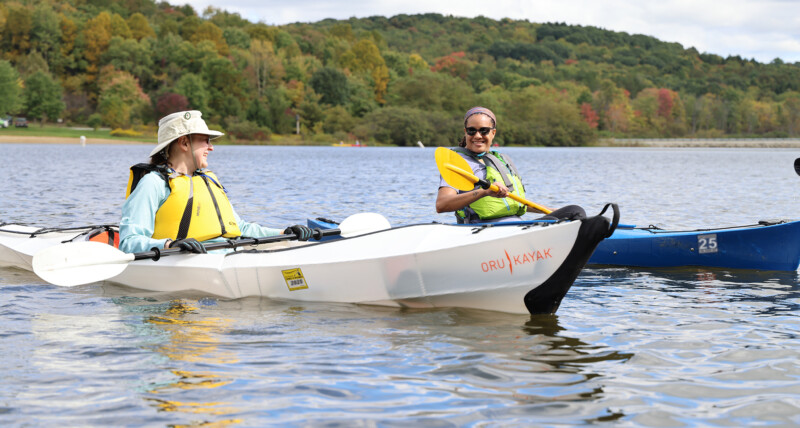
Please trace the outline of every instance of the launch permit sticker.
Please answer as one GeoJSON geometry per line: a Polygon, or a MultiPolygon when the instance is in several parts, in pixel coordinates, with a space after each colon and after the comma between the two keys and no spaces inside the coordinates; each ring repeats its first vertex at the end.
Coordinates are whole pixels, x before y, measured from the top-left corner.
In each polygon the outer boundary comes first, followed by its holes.
{"type": "Polygon", "coordinates": [[[290,291],[294,291],[308,288],[307,284],[300,268],[295,268],[297,269],[282,270],[283,276],[290,291]]]}

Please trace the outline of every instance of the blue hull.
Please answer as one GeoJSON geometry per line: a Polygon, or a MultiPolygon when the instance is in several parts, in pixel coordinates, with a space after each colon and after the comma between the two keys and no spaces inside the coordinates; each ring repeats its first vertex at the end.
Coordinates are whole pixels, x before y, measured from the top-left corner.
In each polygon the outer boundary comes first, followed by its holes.
{"type": "Polygon", "coordinates": [[[800,263],[800,220],[785,223],[687,231],[669,231],[620,225],[612,235],[600,243],[590,259],[588,264],[650,267],[700,266],[743,269],[795,271],[800,263]]]}

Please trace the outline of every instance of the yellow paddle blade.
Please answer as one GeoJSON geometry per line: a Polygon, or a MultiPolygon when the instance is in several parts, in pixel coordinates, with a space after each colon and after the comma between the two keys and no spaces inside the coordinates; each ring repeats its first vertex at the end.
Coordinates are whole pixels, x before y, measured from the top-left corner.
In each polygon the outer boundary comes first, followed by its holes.
{"type": "Polygon", "coordinates": [[[463,157],[452,150],[442,147],[438,147],[435,152],[435,158],[438,170],[446,182],[457,189],[467,191],[474,189],[474,183],[478,181],[478,178],[471,174],[472,169],[463,157]],[[457,172],[453,169],[460,169],[462,173],[457,172]],[[471,177],[475,180],[470,180],[471,177]]]}

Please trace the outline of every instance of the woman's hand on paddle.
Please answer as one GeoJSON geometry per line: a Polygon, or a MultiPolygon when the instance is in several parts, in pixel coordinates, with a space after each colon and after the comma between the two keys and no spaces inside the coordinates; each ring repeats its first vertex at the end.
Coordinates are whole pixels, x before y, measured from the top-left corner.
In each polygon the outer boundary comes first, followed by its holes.
{"type": "Polygon", "coordinates": [[[308,228],[307,226],[301,225],[293,225],[288,227],[284,230],[283,234],[294,234],[299,241],[306,241],[311,238],[313,233],[312,229],[308,228]]]}
{"type": "Polygon", "coordinates": [[[487,189],[488,196],[490,196],[500,198],[504,198],[508,196],[509,192],[508,188],[502,183],[500,183],[494,182],[496,183],[491,183],[498,187],[498,191],[493,191],[489,189],[487,189]]]}
{"type": "Polygon", "coordinates": [[[436,209],[438,213],[449,212],[458,210],[484,197],[490,196],[493,197],[506,197],[509,193],[508,189],[501,183],[493,183],[498,186],[498,191],[492,191],[488,189],[483,189],[479,188],[471,191],[459,193],[454,188],[445,186],[440,187],[437,195],[436,204],[436,209]]]}
{"type": "Polygon", "coordinates": [[[184,250],[192,253],[201,254],[207,253],[205,247],[198,241],[194,238],[188,238],[184,239],[173,241],[168,244],[169,248],[180,248],[184,250]]]}

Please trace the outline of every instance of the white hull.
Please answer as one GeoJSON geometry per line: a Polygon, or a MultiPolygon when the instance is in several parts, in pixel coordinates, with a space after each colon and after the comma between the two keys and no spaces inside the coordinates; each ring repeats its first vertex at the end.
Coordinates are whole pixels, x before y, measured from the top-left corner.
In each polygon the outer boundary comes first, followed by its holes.
{"type": "MultiPolygon", "coordinates": [[[[601,238],[582,239],[585,257],[573,255],[565,265],[575,245],[585,220],[553,224],[496,226],[485,228],[437,224],[424,224],[393,228],[359,236],[322,242],[287,241],[252,247],[241,247],[229,254],[182,254],[162,257],[159,261],[148,259],[129,262],[124,271],[108,281],[140,289],[161,292],[197,291],[226,298],[238,298],[251,296],[302,301],[361,303],[418,308],[461,307],[520,313],[539,311],[554,312],[593,249],[601,238]],[[548,301],[539,306],[530,306],[533,298],[548,301]],[[548,286],[528,295],[546,281],[548,286]]],[[[6,227],[0,227],[0,265],[31,269],[31,258],[37,251],[75,237],[77,232],[47,233],[34,238],[3,232],[6,227]]]]}
{"type": "Polygon", "coordinates": [[[130,263],[123,273],[109,280],[136,288],[157,291],[195,290],[229,298],[253,296],[291,300],[360,303],[415,307],[457,306],[520,313],[528,313],[524,301],[525,294],[548,279],[563,263],[575,242],[580,221],[544,227],[533,227],[523,231],[518,227],[495,227],[473,234],[470,227],[428,224],[397,228],[358,237],[305,245],[294,242],[279,245],[288,248],[260,251],[166,257],[156,262],[145,260],[130,263]],[[296,288],[283,274],[296,271],[303,276],[296,288]]]}

